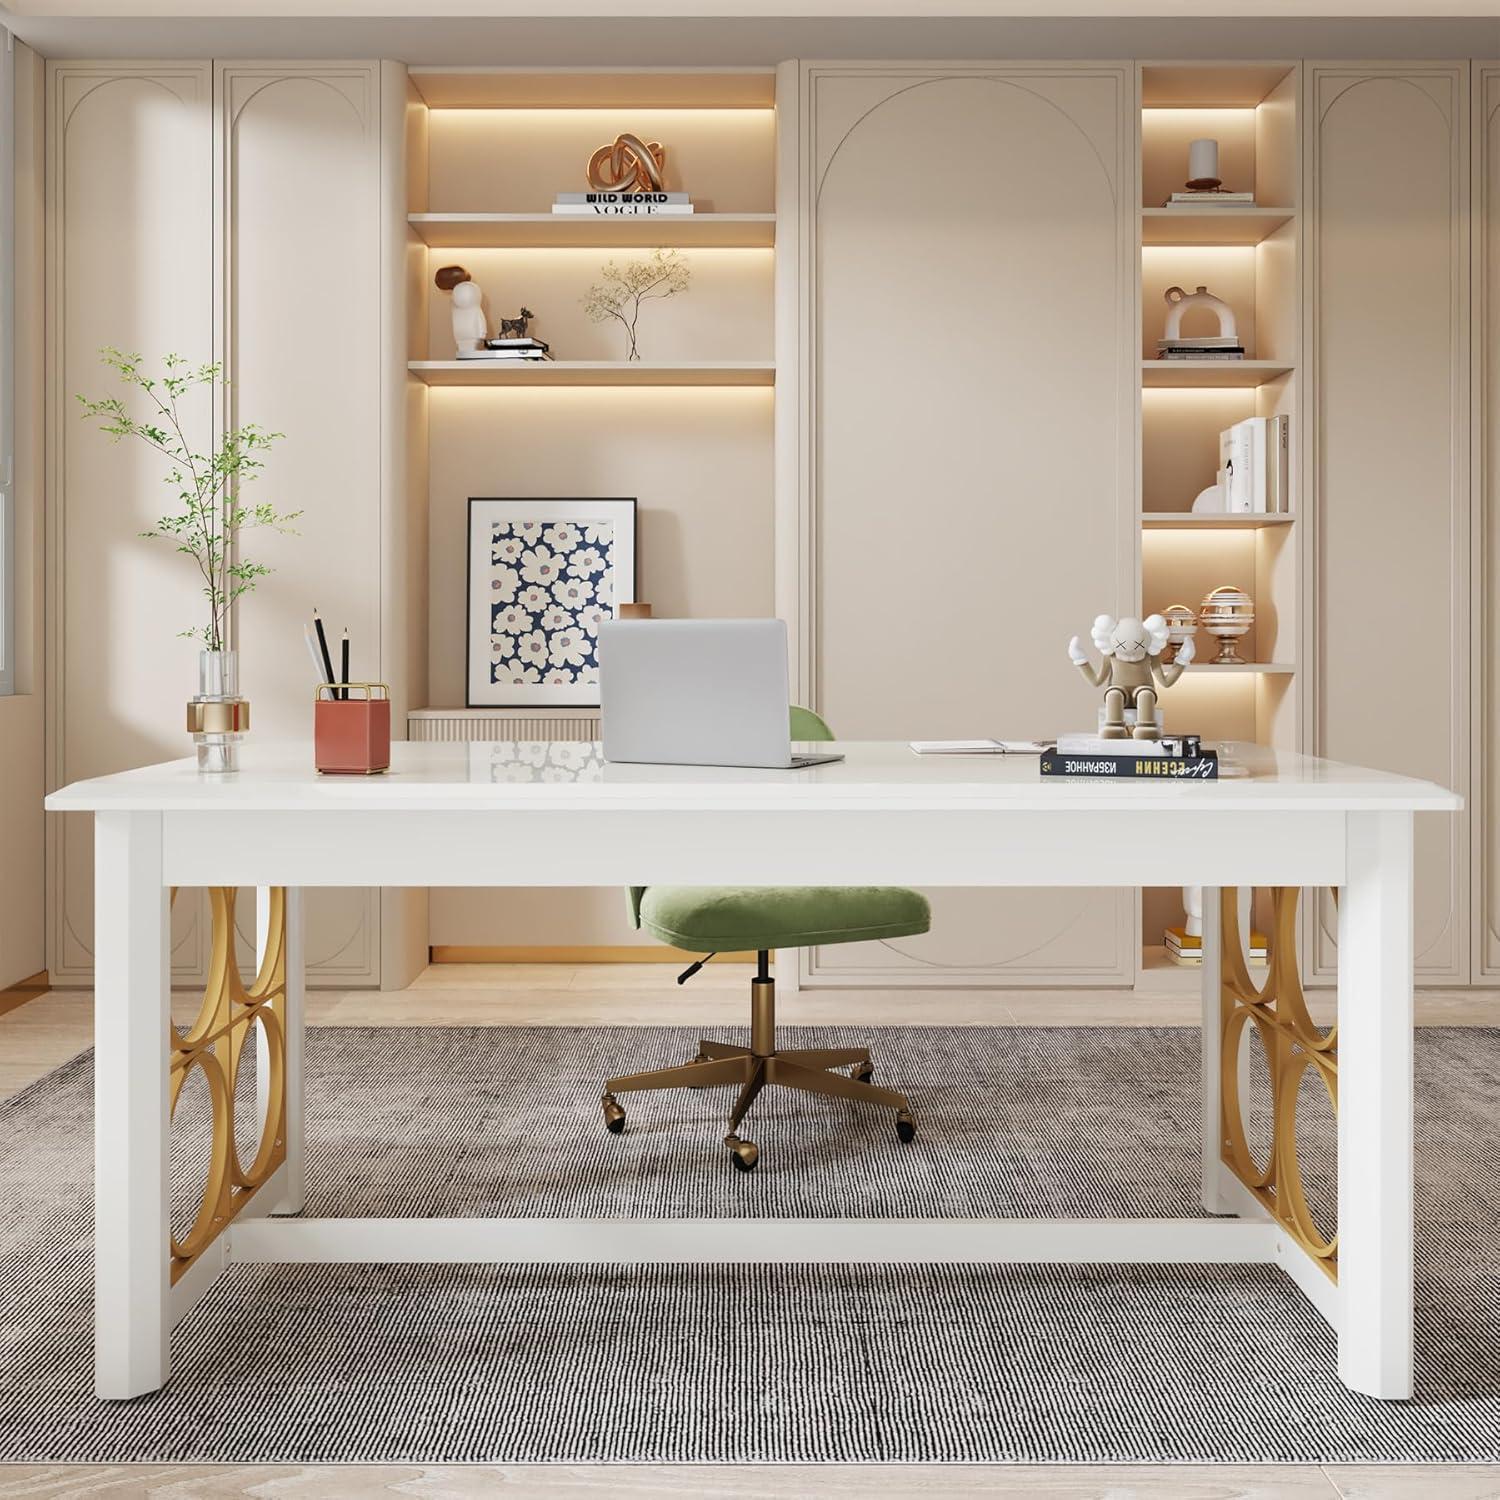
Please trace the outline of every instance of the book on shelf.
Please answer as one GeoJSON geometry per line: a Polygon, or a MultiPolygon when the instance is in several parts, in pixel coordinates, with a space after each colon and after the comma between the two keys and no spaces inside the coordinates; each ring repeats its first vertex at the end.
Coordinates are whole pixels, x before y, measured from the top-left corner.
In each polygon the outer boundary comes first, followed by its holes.
{"type": "Polygon", "coordinates": [[[563,216],[624,217],[685,217],[694,215],[694,205],[662,204],[643,202],[624,201],[616,203],[567,204],[553,203],[552,214],[563,216]]]}
{"type": "Polygon", "coordinates": [[[550,353],[531,350],[511,350],[482,349],[478,350],[457,351],[456,359],[471,361],[497,363],[545,362],[553,360],[550,353]]]}
{"type": "Polygon", "coordinates": [[[1202,189],[1198,190],[1182,190],[1171,194],[1164,202],[1163,207],[1175,207],[1185,205],[1246,206],[1251,207],[1255,206],[1254,192],[1202,189]]]}
{"type": "Polygon", "coordinates": [[[494,351],[533,351],[544,354],[550,352],[550,345],[543,341],[529,337],[514,338],[510,337],[485,339],[485,348],[494,351]]]}
{"type": "Polygon", "coordinates": [[[1159,351],[1167,349],[1184,351],[1203,350],[1230,350],[1243,351],[1242,341],[1236,333],[1229,335],[1181,336],[1158,339],[1156,347],[1159,351]]]}
{"type": "MultiPolygon", "coordinates": [[[[1200,935],[1189,935],[1183,926],[1172,926],[1164,930],[1163,946],[1166,956],[1174,962],[1186,965],[1202,965],[1202,939],[1200,935]]],[[[1259,931],[1252,931],[1248,955],[1251,962],[1262,963],[1266,961],[1268,950],[1266,935],[1259,931]]]]}
{"type": "Polygon", "coordinates": [[[691,205],[690,194],[681,191],[640,193],[590,190],[582,192],[558,192],[555,197],[555,205],[573,205],[603,203],[652,203],[666,205],[691,205]]]}
{"type": "Polygon", "coordinates": [[[1220,468],[1226,471],[1226,510],[1232,514],[1286,514],[1290,508],[1289,467],[1289,418],[1285,413],[1273,416],[1246,418],[1220,433],[1220,468]]]}
{"type": "Polygon", "coordinates": [[[1183,349],[1175,347],[1169,347],[1164,349],[1159,349],[1157,358],[1161,360],[1229,361],[1242,360],[1246,357],[1244,348],[1201,349],[1195,348],[1183,349]]]}

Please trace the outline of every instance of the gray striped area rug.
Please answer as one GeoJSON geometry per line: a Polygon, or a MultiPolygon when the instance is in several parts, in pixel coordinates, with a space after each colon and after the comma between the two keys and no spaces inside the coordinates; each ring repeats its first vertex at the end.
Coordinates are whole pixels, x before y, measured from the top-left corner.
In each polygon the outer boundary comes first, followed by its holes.
{"type": "MultiPolygon", "coordinates": [[[[96,1404],[91,1384],[91,1060],[86,1054],[0,1106],[0,1460],[40,1462],[1068,1462],[1500,1462],[1500,1031],[1444,1029],[1418,1033],[1418,1399],[1399,1405],[1354,1396],[1335,1380],[1333,1338],[1288,1282],[1271,1268],[927,1267],[232,1267],[173,1336],[174,1378],[166,1391],[122,1404],[96,1404]]],[[[776,1090],[750,1116],[764,1159],[755,1174],[735,1173],[720,1142],[729,1090],[633,1096],[625,1135],[606,1135],[597,1112],[600,1081],[613,1072],[682,1060],[698,1033],[680,1028],[328,1029],[308,1035],[309,1213],[387,1215],[793,1216],[1154,1215],[1196,1212],[1198,1035],[1183,1029],[888,1028],[873,1032],[879,1078],[907,1086],[921,1122],[916,1142],[899,1146],[884,1115],[776,1090]]],[[[1334,1191],[1327,1100],[1308,1096],[1303,1124],[1314,1205],[1326,1213],[1334,1191]]],[[[203,1101],[186,1094],[175,1146],[183,1170],[202,1148],[203,1101]]],[[[842,1045],[861,1039],[846,1028],[786,1028],[786,1045],[842,1045]]]]}

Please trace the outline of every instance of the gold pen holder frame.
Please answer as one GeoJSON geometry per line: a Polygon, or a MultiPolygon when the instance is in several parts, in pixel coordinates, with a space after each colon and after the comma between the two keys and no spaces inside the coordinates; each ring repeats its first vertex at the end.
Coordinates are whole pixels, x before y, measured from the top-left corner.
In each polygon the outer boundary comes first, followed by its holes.
{"type": "Polygon", "coordinates": [[[346,684],[319,684],[314,697],[314,755],[316,771],[326,775],[373,775],[385,772],[390,766],[391,728],[391,707],[389,686],[381,682],[353,682],[346,684]]]}

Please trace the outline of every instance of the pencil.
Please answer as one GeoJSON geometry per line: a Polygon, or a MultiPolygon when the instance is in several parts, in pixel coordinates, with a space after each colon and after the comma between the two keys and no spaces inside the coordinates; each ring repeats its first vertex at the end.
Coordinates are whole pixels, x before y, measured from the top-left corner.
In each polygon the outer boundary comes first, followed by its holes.
{"type": "Polygon", "coordinates": [[[304,624],[304,637],[306,646],[314,666],[316,680],[321,685],[327,682],[317,643],[312,627],[304,624]]]}
{"type": "MultiPolygon", "coordinates": [[[[325,671],[325,680],[330,684],[336,682],[326,635],[322,621],[315,606],[313,617],[313,622],[320,650],[325,671]]],[[[334,697],[339,696],[335,691],[334,697]]]]}
{"type": "Polygon", "coordinates": [[[341,637],[341,682],[344,686],[344,690],[340,696],[348,700],[348,692],[347,688],[350,678],[350,642],[347,626],[341,637]]]}

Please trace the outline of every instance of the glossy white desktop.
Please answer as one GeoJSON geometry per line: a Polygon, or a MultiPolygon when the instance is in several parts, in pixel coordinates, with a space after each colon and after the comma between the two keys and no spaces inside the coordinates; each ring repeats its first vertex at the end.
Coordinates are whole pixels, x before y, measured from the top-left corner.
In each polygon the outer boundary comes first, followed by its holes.
{"type": "MultiPolygon", "coordinates": [[[[48,798],[48,809],[94,812],[96,834],[96,1388],[100,1397],[129,1398],[168,1380],[170,1329],[230,1261],[992,1261],[1278,1263],[1337,1331],[1339,1375],[1353,1388],[1383,1398],[1406,1398],[1412,1390],[1412,816],[1458,810],[1462,799],[1432,784],[1296,756],[1246,749],[1242,777],[1210,783],[1042,781],[1031,757],[917,757],[903,744],[839,744],[846,760],[802,771],[606,765],[589,745],[398,744],[387,776],[319,778],[308,746],[251,745],[238,775],[210,780],[186,760],[71,785],[48,798]],[[621,1220],[481,1219],[295,1219],[303,1201],[300,887],[666,884],[1205,885],[1203,1101],[1208,1123],[1243,1084],[1243,1064],[1221,1065],[1221,1041],[1256,1025],[1294,1094],[1301,1071],[1314,1067],[1337,1094],[1339,1151],[1337,1244],[1321,1243],[1295,1192],[1294,1120],[1280,1126],[1273,1192],[1235,1152],[1212,1122],[1203,1135],[1203,1206],[1215,1219],[902,1221],[838,1220],[621,1220]],[[231,1103],[240,1049],[254,1033],[260,1053],[262,1148],[250,1164],[221,1141],[196,1230],[175,1244],[168,1226],[168,1102],[190,1068],[204,1068],[220,1118],[231,1103]],[[172,887],[215,888],[215,962],[200,1024],[170,1041],[168,923],[172,887]],[[1296,887],[1337,889],[1340,959],[1337,1034],[1319,1034],[1305,1018],[1293,947],[1296,887]],[[1258,995],[1246,977],[1240,942],[1219,940],[1242,926],[1233,887],[1278,889],[1271,977],[1258,995]],[[246,993],[232,972],[232,888],[258,887],[261,976],[246,993]]],[[[726,1192],[756,1187],[726,1173],[726,1192]]]]}

